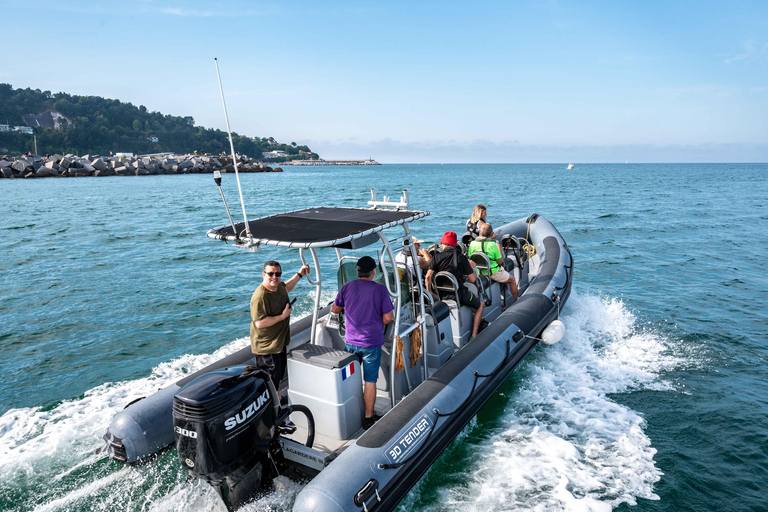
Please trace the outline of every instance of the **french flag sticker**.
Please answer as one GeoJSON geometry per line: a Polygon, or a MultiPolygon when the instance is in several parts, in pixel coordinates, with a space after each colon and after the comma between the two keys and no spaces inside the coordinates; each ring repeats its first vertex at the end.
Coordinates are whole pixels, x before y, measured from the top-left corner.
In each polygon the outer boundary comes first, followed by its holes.
{"type": "Polygon", "coordinates": [[[349,377],[355,373],[355,362],[353,361],[350,365],[344,368],[342,368],[342,380],[346,380],[349,377]]]}

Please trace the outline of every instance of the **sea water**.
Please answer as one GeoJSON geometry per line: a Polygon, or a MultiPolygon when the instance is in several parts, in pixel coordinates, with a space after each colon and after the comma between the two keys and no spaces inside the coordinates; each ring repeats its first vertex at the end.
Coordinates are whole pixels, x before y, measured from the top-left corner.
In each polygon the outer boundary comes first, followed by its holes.
{"type": "MultiPolygon", "coordinates": [[[[766,510],[763,490],[768,482],[768,369],[765,257],[768,249],[768,164],[586,165],[484,165],[459,164],[294,168],[281,173],[241,175],[248,218],[319,205],[364,206],[371,188],[395,198],[407,187],[412,207],[432,214],[412,227],[415,235],[435,243],[446,229],[461,232],[475,204],[485,204],[494,227],[537,212],[552,221],[569,243],[575,262],[572,294],[561,315],[567,333],[559,345],[537,347],[401,502],[399,510],[574,510],[766,510]]],[[[202,482],[189,483],[173,449],[163,452],[152,464],[128,468],[105,457],[101,438],[112,417],[131,400],[144,396],[248,344],[249,297],[261,280],[260,266],[268,259],[280,259],[287,274],[300,266],[297,251],[268,247],[253,255],[204,236],[208,229],[228,223],[222,200],[210,175],[21,180],[0,181],[0,510],[77,511],[95,510],[146,511],[226,510],[214,491],[202,482]]],[[[279,477],[274,491],[245,510],[289,510],[302,485],[279,477]]],[[[224,175],[223,189],[236,218],[242,218],[234,175],[224,175]]],[[[295,315],[308,314],[314,302],[313,290],[302,280],[295,315]]],[[[331,301],[335,291],[335,276],[326,272],[321,302],[331,301]]],[[[320,251],[327,270],[335,259],[334,251],[320,251]]]]}

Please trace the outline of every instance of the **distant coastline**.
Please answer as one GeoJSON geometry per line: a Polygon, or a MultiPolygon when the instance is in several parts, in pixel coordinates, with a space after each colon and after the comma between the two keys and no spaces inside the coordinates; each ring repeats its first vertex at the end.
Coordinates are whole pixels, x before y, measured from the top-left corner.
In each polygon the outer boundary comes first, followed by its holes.
{"type": "Polygon", "coordinates": [[[282,163],[282,165],[305,166],[333,166],[356,165],[382,165],[373,159],[366,159],[364,160],[294,160],[282,163]]]}

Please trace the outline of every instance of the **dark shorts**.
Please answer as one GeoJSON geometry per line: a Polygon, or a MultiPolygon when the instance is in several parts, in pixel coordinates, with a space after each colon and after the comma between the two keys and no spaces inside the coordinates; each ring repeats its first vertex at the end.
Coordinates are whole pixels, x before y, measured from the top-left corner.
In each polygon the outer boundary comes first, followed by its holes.
{"type": "Polygon", "coordinates": [[[345,344],[345,351],[353,353],[360,356],[362,359],[363,373],[363,380],[366,382],[376,383],[381,361],[381,356],[382,352],[381,347],[364,347],[348,344],[345,344]]]}
{"type": "Polygon", "coordinates": [[[479,297],[473,293],[469,291],[465,286],[461,286],[459,291],[460,297],[459,301],[460,305],[470,307],[474,309],[478,309],[481,305],[481,301],[479,297]]]}
{"type": "Polygon", "coordinates": [[[253,360],[255,366],[265,371],[269,374],[272,381],[275,386],[275,389],[279,392],[280,383],[284,377],[287,364],[287,353],[284,349],[281,353],[275,354],[259,355],[255,354],[253,360]]]}

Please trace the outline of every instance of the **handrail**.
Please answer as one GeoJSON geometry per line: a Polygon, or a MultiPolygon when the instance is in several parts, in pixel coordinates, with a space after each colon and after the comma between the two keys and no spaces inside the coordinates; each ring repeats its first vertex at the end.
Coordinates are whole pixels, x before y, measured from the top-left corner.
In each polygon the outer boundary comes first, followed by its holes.
{"type": "MultiPolygon", "coordinates": [[[[437,277],[445,277],[450,281],[453,286],[453,291],[455,291],[456,296],[456,300],[458,303],[459,283],[455,276],[451,273],[447,271],[441,271],[436,273],[433,277],[433,286],[436,290],[445,291],[452,291],[443,285],[437,286],[437,277]]],[[[438,292],[438,298],[440,295],[438,292]]]]}
{"type": "MultiPolygon", "coordinates": [[[[400,287],[399,276],[395,273],[393,273],[393,279],[395,282],[395,291],[392,291],[391,286],[388,279],[386,263],[384,259],[385,252],[382,252],[379,258],[379,262],[384,273],[383,278],[384,283],[391,298],[396,299],[400,299],[400,287]]],[[[396,270],[397,269],[396,262],[393,251],[391,250],[391,246],[386,242],[386,238],[381,234],[379,234],[380,238],[385,242],[385,247],[386,253],[390,258],[389,264],[396,270]]]]}
{"type": "MultiPolygon", "coordinates": [[[[416,278],[416,283],[420,291],[419,296],[419,305],[420,317],[422,320],[426,318],[424,299],[424,291],[421,270],[419,263],[419,255],[417,254],[411,233],[407,224],[403,224],[403,228],[407,237],[411,254],[411,258],[416,278]]],[[[428,371],[428,348],[426,326],[426,322],[422,321],[421,329],[422,349],[423,357],[422,361],[424,370],[424,378],[425,382],[429,378],[428,371]]]]}
{"type": "Polygon", "coordinates": [[[478,269],[483,270],[488,270],[490,275],[491,262],[490,258],[486,253],[478,251],[479,252],[475,252],[469,257],[470,261],[474,261],[478,269]],[[475,261],[479,259],[482,261],[475,261]]]}
{"type": "MultiPolygon", "coordinates": [[[[378,234],[390,259],[391,264],[394,268],[393,279],[394,277],[396,295],[393,296],[387,274],[387,269],[385,264],[383,251],[380,257],[380,261],[384,274],[384,280],[388,293],[395,298],[395,323],[393,333],[399,333],[400,317],[400,307],[401,297],[400,280],[397,274],[397,269],[393,252],[391,247],[383,233],[379,232],[378,234]]],[[[393,347],[390,356],[390,400],[392,408],[396,405],[395,400],[395,380],[396,348],[393,337],[393,347]]]]}
{"type": "Polygon", "coordinates": [[[415,323],[409,326],[406,330],[402,331],[399,335],[400,337],[407,336],[413,332],[417,327],[420,327],[423,322],[423,318],[419,317],[415,323]]]}
{"type": "MultiPolygon", "coordinates": [[[[315,344],[318,316],[320,308],[321,291],[322,287],[322,281],[319,263],[315,248],[310,248],[310,250],[315,268],[315,272],[317,279],[316,281],[311,280],[310,273],[307,274],[307,281],[316,287],[315,306],[313,309],[313,319],[310,334],[310,344],[315,344]]],[[[307,265],[303,252],[303,248],[299,248],[299,255],[303,265],[307,265]]]]}
{"type": "MultiPolygon", "coordinates": [[[[314,248],[310,248],[311,253],[313,256],[313,261],[315,265],[316,274],[318,277],[318,281],[313,281],[309,272],[307,275],[307,279],[308,283],[316,287],[321,282],[319,281],[320,275],[319,267],[318,263],[314,248]]],[[[305,248],[299,248],[299,252],[300,258],[302,262],[302,265],[307,265],[307,263],[303,253],[305,248]]]]}

